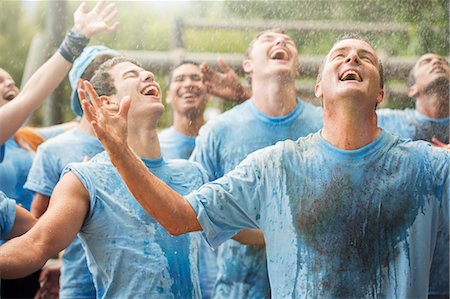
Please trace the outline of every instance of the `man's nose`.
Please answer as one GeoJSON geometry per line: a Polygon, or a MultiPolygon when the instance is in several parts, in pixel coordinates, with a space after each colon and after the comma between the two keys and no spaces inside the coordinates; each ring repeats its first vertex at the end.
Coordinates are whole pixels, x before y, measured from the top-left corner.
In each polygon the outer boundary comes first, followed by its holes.
{"type": "Polygon", "coordinates": [[[286,40],[282,37],[278,37],[277,39],[276,37],[275,43],[276,45],[280,45],[285,46],[286,44],[286,40]]]}
{"type": "Polygon", "coordinates": [[[11,86],[15,86],[15,83],[13,79],[6,79],[5,84],[5,85],[9,87],[11,86]]]}
{"type": "Polygon", "coordinates": [[[141,80],[144,81],[148,81],[153,82],[154,80],[154,74],[151,72],[147,71],[143,71],[141,75],[141,80]]]}
{"type": "Polygon", "coordinates": [[[360,64],[360,61],[357,51],[353,50],[351,50],[348,54],[345,61],[347,63],[356,62],[354,63],[360,64]]]}

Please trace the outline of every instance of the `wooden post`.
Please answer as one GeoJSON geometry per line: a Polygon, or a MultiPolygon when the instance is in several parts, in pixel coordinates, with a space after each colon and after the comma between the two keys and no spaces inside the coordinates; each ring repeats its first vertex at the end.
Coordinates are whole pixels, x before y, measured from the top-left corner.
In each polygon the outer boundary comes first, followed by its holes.
{"type": "MultiPolygon", "coordinates": [[[[56,0],[54,1],[49,1],[47,11],[47,22],[46,27],[48,35],[49,47],[53,49],[52,54],[56,51],[66,32],[67,15],[66,10],[67,5],[66,0],[56,0]]],[[[60,123],[64,121],[64,103],[69,101],[64,97],[64,87],[62,83],[44,103],[43,112],[44,112],[43,123],[46,126],[60,123]]]]}

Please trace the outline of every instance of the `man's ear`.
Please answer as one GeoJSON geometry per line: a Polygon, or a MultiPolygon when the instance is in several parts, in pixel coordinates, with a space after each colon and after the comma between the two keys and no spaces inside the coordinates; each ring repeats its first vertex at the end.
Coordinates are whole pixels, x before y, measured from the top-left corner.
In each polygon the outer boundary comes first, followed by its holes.
{"type": "Polygon", "coordinates": [[[408,97],[412,98],[416,96],[418,92],[417,90],[417,86],[415,84],[410,87],[408,89],[407,94],[408,92],[408,97]]]}
{"type": "Polygon", "coordinates": [[[315,89],[315,94],[316,98],[317,98],[321,99],[323,95],[320,83],[319,81],[317,84],[316,82],[315,89]]]}
{"type": "Polygon", "coordinates": [[[384,94],[385,96],[384,89],[381,89],[377,97],[377,105],[379,105],[384,99],[384,94]]]}
{"type": "Polygon", "coordinates": [[[119,102],[116,98],[115,96],[100,96],[99,99],[101,100],[102,106],[103,107],[107,110],[111,112],[118,112],[119,110],[119,102]]]}
{"type": "Polygon", "coordinates": [[[243,70],[246,72],[244,73],[251,74],[252,72],[252,61],[249,59],[245,59],[243,62],[243,70]]]}
{"type": "Polygon", "coordinates": [[[166,98],[165,100],[166,104],[167,104],[171,105],[173,101],[174,93],[169,90],[167,90],[166,94],[166,98]]]}

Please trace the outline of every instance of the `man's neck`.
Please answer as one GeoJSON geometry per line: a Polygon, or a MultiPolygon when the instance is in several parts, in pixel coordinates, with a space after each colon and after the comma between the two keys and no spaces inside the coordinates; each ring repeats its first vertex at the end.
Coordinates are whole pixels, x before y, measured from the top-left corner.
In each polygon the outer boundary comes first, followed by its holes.
{"type": "Polygon", "coordinates": [[[350,107],[334,107],[329,109],[324,105],[324,124],[322,132],[322,137],[332,145],[343,150],[355,150],[363,147],[371,143],[380,135],[381,131],[377,125],[377,116],[374,107],[373,111],[362,107],[350,107]]]}
{"type": "Polygon", "coordinates": [[[82,116],[79,123],[78,128],[79,130],[88,135],[96,136],[95,135],[95,134],[91,124],[89,122],[84,116],[82,116]]]}
{"type": "Polygon", "coordinates": [[[252,91],[253,95],[252,100],[258,110],[267,115],[273,117],[279,117],[284,116],[292,112],[295,108],[297,104],[296,95],[295,80],[290,80],[287,82],[283,82],[279,80],[268,80],[260,81],[254,80],[252,83],[252,91]]]}
{"type": "Polygon", "coordinates": [[[416,98],[416,109],[419,113],[428,117],[437,119],[449,117],[450,111],[449,102],[449,98],[445,99],[442,95],[435,93],[431,94],[425,94],[421,96],[416,98]]]}
{"type": "Polygon", "coordinates": [[[204,124],[204,120],[203,115],[201,115],[194,117],[189,117],[184,115],[176,114],[178,115],[174,115],[174,121],[173,125],[175,130],[185,135],[194,137],[198,136],[200,128],[204,124]]]}
{"type": "Polygon", "coordinates": [[[159,158],[161,155],[160,145],[156,129],[156,124],[148,127],[138,126],[134,126],[131,124],[129,124],[128,133],[128,143],[131,148],[138,156],[142,158],[153,159],[159,158]]]}

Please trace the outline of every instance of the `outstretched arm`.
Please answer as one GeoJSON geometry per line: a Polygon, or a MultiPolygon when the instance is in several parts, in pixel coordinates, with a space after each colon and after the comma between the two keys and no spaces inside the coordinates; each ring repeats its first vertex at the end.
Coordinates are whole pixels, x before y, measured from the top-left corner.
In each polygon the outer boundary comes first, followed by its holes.
{"type": "Polygon", "coordinates": [[[203,76],[204,83],[207,87],[208,91],[211,95],[217,96],[228,101],[237,103],[241,103],[249,99],[252,95],[251,90],[244,88],[240,81],[239,76],[235,73],[233,69],[226,64],[223,59],[219,58],[218,61],[218,65],[222,72],[214,71],[208,64],[204,63],[200,66],[203,76]]]}
{"type": "MultiPolygon", "coordinates": [[[[0,108],[0,144],[5,143],[8,138],[13,135],[16,130],[19,129],[33,111],[40,106],[44,99],[50,95],[61,82],[71,68],[72,62],[67,61],[58,50],[49,60],[38,69],[28,81],[23,89],[17,96],[17,97],[0,108]]],[[[77,33],[88,39],[92,36],[99,32],[106,31],[114,31],[118,26],[118,22],[112,25],[108,25],[118,12],[113,4],[106,5],[105,0],[102,0],[96,4],[92,10],[88,11],[85,3],[81,4],[74,14],[74,28],[77,33]]]]}
{"type": "Polygon", "coordinates": [[[431,141],[432,145],[436,147],[443,148],[441,149],[449,150],[450,152],[450,144],[446,144],[441,141],[438,139],[433,137],[431,141]]]}
{"type": "Polygon", "coordinates": [[[87,213],[89,208],[89,195],[80,181],[72,172],[65,174],[55,188],[50,203],[49,209],[27,233],[19,237],[12,239],[1,246],[0,255],[0,277],[9,279],[23,277],[41,268],[48,259],[56,255],[63,249],[69,245],[79,231],[87,213]]]}
{"type": "Polygon", "coordinates": [[[127,115],[132,99],[126,97],[121,101],[119,111],[113,113],[105,109],[102,105],[101,100],[96,93],[89,82],[85,81],[85,87],[92,102],[92,106],[86,99],[85,91],[80,89],[78,91],[84,114],[91,123],[95,133],[106,149],[113,164],[117,169],[128,188],[140,205],[172,235],[178,235],[192,231],[202,230],[201,229],[194,210],[184,198],[151,173],[129,146],[127,140],[127,115]]]}

